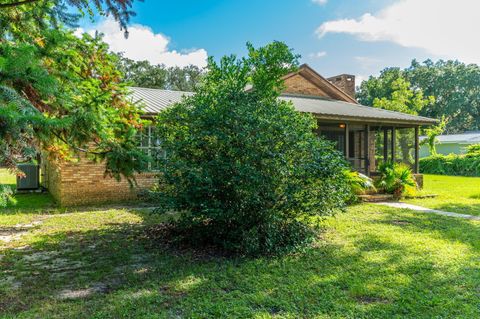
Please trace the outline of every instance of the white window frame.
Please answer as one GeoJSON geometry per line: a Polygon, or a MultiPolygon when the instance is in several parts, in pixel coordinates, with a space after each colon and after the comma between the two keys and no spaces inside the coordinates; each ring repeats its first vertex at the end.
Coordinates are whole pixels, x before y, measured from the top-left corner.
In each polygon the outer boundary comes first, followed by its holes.
{"type": "Polygon", "coordinates": [[[148,161],[147,167],[147,171],[151,172],[155,172],[159,171],[159,165],[155,158],[152,154],[157,154],[163,152],[163,158],[165,158],[167,154],[163,150],[161,146],[160,142],[158,138],[154,133],[154,126],[148,126],[140,132],[140,137],[139,144],[138,148],[144,152],[151,160],[148,161]],[[142,139],[146,136],[147,142],[147,146],[142,145],[143,140],[142,139]]]}

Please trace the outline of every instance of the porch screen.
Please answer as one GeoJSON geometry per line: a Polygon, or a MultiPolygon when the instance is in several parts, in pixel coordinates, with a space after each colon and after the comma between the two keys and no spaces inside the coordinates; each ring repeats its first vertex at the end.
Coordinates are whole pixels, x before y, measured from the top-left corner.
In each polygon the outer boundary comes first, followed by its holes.
{"type": "Polygon", "coordinates": [[[397,128],[396,133],[396,162],[404,163],[413,168],[415,163],[415,132],[414,128],[397,128]]]}
{"type": "Polygon", "coordinates": [[[335,145],[337,150],[344,154],[345,152],[345,127],[340,124],[324,123],[318,123],[318,128],[317,133],[321,136],[328,140],[332,141],[335,145]]]}

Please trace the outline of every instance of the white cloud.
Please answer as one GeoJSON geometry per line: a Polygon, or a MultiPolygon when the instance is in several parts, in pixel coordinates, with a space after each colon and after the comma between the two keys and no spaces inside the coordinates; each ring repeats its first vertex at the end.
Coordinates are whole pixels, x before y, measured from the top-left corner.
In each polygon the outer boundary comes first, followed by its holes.
{"type": "Polygon", "coordinates": [[[170,38],[160,33],[154,33],[151,28],[143,25],[132,25],[128,27],[129,34],[128,39],[125,39],[123,30],[122,32],[117,23],[112,19],[107,19],[87,30],[79,29],[74,33],[78,35],[84,32],[88,32],[89,34],[93,34],[97,31],[104,34],[104,41],[109,45],[111,50],[115,52],[124,52],[124,56],[134,60],[147,60],[153,64],[164,64],[169,67],[172,66],[178,66],[182,67],[192,64],[201,67],[206,67],[208,55],[205,49],[194,49],[181,52],[169,49],[170,38]]]}
{"type": "Polygon", "coordinates": [[[325,5],[328,1],[329,0],[312,0],[313,3],[321,5],[325,5]]]}
{"type": "Polygon", "coordinates": [[[320,52],[311,53],[310,52],[309,57],[313,59],[318,59],[326,56],[327,54],[327,52],[325,51],[318,51],[320,52]]]}
{"type": "Polygon", "coordinates": [[[478,16],[480,9],[480,1],[472,0],[458,0],[454,1],[440,0],[400,0],[375,14],[366,13],[357,19],[344,19],[329,21],[322,24],[315,32],[320,38],[330,33],[344,33],[354,35],[363,41],[390,41],[405,47],[423,48],[431,54],[442,57],[458,59],[467,62],[480,63],[480,41],[476,41],[475,34],[480,28],[480,20],[478,16]]]}

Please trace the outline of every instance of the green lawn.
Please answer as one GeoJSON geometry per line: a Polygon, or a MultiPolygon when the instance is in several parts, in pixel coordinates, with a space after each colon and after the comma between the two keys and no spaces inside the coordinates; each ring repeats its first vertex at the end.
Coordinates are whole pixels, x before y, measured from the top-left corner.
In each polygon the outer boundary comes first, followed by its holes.
{"type": "MultiPolygon", "coordinates": [[[[49,194],[33,193],[26,193],[22,194],[16,194],[15,198],[17,201],[16,205],[8,208],[18,211],[29,214],[38,210],[50,208],[55,206],[53,198],[49,194]]],[[[7,185],[13,188],[17,187],[16,186],[16,176],[12,174],[5,168],[0,168],[0,185],[7,185]]]]}
{"type": "Polygon", "coordinates": [[[423,193],[430,194],[436,194],[440,196],[434,198],[406,200],[406,202],[430,208],[465,214],[476,215],[480,215],[480,177],[461,177],[453,176],[431,175],[424,175],[424,189],[423,193]]]}
{"type": "Polygon", "coordinates": [[[11,174],[8,170],[4,168],[0,168],[0,184],[6,184],[11,186],[15,186],[16,184],[16,179],[15,175],[11,174]]]}
{"type": "Polygon", "coordinates": [[[0,213],[1,235],[18,236],[10,242],[0,241],[0,317],[13,318],[214,318],[222,317],[255,318],[427,318],[480,318],[480,223],[371,205],[360,205],[325,221],[323,233],[315,246],[303,253],[278,258],[228,259],[205,253],[167,248],[162,242],[148,239],[146,229],[160,221],[157,216],[138,211],[118,210],[72,212],[60,214],[56,212],[27,214],[21,211],[0,213]]]}
{"type": "MultiPolygon", "coordinates": [[[[323,230],[316,244],[305,252],[278,258],[245,259],[220,257],[209,251],[205,252],[167,248],[162,237],[156,240],[149,239],[150,229],[162,221],[159,216],[136,210],[112,209],[61,210],[54,208],[51,198],[46,195],[17,195],[22,204],[14,208],[0,209],[0,318],[263,318],[480,318],[480,222],[419,213],[374,205],[357,205],[323,223],[323,230]]],[[[463,204],[472,208],[478,201],[474,195],[480,191],[478,179],[435,176],[425,176],[426,192],[441,194],[437,199],[410,201],[425,206],[463,204]]]]}

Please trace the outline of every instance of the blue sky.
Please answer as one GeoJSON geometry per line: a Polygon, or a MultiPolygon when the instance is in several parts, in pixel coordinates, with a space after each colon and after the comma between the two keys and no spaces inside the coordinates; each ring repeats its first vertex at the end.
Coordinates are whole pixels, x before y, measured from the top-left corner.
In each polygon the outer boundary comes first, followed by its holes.
{"type": "Polygon", "coordinates": [[[174,1],[147,0],[135,3],[134,10],[138,15],[131,20],[130,37],[127,41],[122,38],[117,25],[111,21],[103,20],[82,23],[83,31],[100,30],[106,34],[106,40],[115,51],[124,51],[127,56],[136,59],[147,59],[154,63],[164,63],[168,65],[183,65],[191,63],[203,66],[207,55],[218,57],[228,54],[244,55],[247,40],[258,46],[276,40],[285,42],[302,56],[302,62],[310,65],[323,75],[330,76],[342,73],[354,74],[363,79],[388,66],[408,66],[413,57],[421,61],[426,59],[451,58],[474,62],[480,54],[480,47],[467,41],[473,34],[459,36],[457,32],[474,32],[479,26],[476,17],[468,12],[480,12],[477,1],[467,0],[363,0],[247,0],[240,1],[214,0],[178,0],[174,1]]]}

